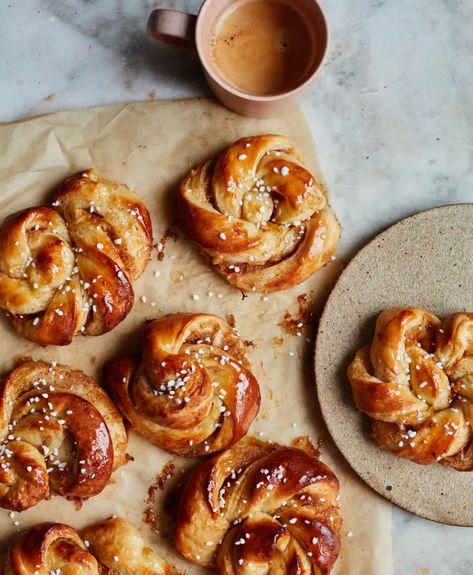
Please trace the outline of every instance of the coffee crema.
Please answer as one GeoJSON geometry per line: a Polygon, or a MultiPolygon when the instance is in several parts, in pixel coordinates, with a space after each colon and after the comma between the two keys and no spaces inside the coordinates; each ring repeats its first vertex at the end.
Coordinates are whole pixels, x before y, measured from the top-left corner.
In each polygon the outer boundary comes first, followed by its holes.
{"type": "Polygon", "coordinates": [[[300,13],[283,0],[242,0],[234,3],[218,20],[217,26],[212,35],[212,53],[214,65],[220,75],[229,83],[241,91],[257,96],[270,96],[289,91],[295,88],[305,80],[314,63],[316,48],[315,39],[300,13]]]}

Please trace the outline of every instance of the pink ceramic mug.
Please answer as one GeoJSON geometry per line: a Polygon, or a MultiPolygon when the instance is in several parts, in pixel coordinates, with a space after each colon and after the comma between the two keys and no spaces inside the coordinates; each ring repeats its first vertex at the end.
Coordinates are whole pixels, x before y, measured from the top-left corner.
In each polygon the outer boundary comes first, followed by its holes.
{"type": "Polygon", "coordinates": [[[216,67],[213,52],[212,39],[222,17],[245,0],[205,0],[197,16],[176,10],[156,9],[150,14],[147,30],[152,38],[188,51],[197,52],[210,87],[218,99],[230,109],[244,115],[259,117],[268,117],[280,115],[295,105],[308,90],[322,66],[328,50],[329,33],[326,19],[322,9],[315,0],[266,0],[266,2],[284,2],[298,11],[304,21],[313,43],[311,50],[307,50],[307,57],[311,59],[307,64],[307,70],[297,85],[289,90],[262,96],[243,91],[225,79],[216,67]]]}

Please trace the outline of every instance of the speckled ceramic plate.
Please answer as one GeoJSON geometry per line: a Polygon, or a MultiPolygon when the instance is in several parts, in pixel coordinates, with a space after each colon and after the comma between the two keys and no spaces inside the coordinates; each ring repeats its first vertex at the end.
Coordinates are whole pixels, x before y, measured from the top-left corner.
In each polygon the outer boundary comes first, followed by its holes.
{"type": "Polygon", "coordinates": [[[397,505],[419,516],[444,523],[473,527],[473,472],[461,472],[438,465],[422,466],[400,458],[378,447],[370,437],[368,417],[358,412],[354,405],[346,370],[357,349],[371,340],[377,315],[384,309],[397,306],[417,306],[426,308],[442,318],[457,310],[473,311],[473,203],[442,207],[419,213],[396,224],[379,235],[359,252],[343,272],[330,296],[320,322],[316,347],[315,366],[318,395],[324,417],[332,437],[347,460],[364,481],[379,493],[397,505]]]}

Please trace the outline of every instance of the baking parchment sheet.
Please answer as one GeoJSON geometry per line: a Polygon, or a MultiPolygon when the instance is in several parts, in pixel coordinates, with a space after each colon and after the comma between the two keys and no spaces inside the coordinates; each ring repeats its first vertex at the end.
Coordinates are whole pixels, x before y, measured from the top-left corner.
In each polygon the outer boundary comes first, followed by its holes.
{"type": "MultiPolygon", "coordinates": [[[[297,436],[308,435],[315,441],[322,439],[322,460],[334,469],[341,481],[341,511],[344,519],[342,549],[334,573],[346,575],[390,575],[392,571],[391,527],[390,506],[360,481],[336,450],[327,432],[317,404],[313,372],[314,324],[301,328],[302,336],[290,335],[287,328],[299,322],[297,295],[305,294],[316,318],[341,267],[337,259],[304,284],[289,291],[266,296],[251,293],[246,297],[211,270],[197,248],[176,231],[175,200],[178,183],[189,169],[242,136],[279,132],[291,138],[303,153],[306,165],[323,181],[310,131],[300,110],[278,119],[256,120],[235,115],[211,100],[186,100],[169,102],[152,102],[64,112],[0,126],[0,220],[17,210],[50,202],[54,188],[68,176],[82,169],[94,167],[108,178],[125,183],[143,198],[152,216],[156,248],[146,272],[135,284],[136,303],[129,316],[112,332],[99,337],[78,337],[67,347],[40,347],[18,337],[2,313],[0,321],[0,373],[13,367],[19,356],[64,363],[93,375],[100,381],[103,364],[118,353],[139,351],[140,336],[147,320],[172,312],[189,311],[215,313],[225,317],[233,313],[240,336],[249,343],[248,353],[262,390],[262,409],[250,432],[288,445],[297,436]],[[286,312],[294,318],[281,327],[286,312]],[[169,236],[169,230],[178,234],[169,236]]],[[[134,523],[163,555],[181,570],[191,574],[207,572],[181,559],[172,547],[173,517],[177,492],[187,472],[197,461],[174,457],[131,433],[128,453],[135,459],[114,474],[112,483],[99,495],[86,502],[79,511],[72,502],[56,497],[14,517],[0,509],[0,550],[21,529],[42,521],[67,522],[78,529],[115,513],[134,523]],[[175,464],[173,477],[149,499],[148,489],[169,460],[175,464]],[[149,518],[155,515],[157,528],[151,529],[149,518]]]]}

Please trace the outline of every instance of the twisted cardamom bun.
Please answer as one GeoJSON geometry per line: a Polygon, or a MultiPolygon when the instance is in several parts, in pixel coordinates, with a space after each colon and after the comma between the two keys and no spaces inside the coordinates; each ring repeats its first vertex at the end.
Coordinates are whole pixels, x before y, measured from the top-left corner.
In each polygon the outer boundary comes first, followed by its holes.
{"type": "Polygon", "coordinates": [[[265,135],[245,138],[238,141],[217,157],[192,170],[180,186],[178,212],[180,226],[191,239],[202,247],[219,273],[232,284],[245,291],[269,292],[288,289],[304,281],[326,264],[334,253],[340,239],[340,227],[328,204],[324,192],[314,177],[302,164],[302,158],[296,147],[284,136],[265,135]]]}
{"type": "Polygon", "coordinates": [[[61,365],[30,361],[23,363],[0,381],[0,507],[16,511],[23,511],[54,495],[83,500],[99,494],[109,482],[112,472],[126,462],[127,437],[121,416],[102,388],[91,378],[80,372],[61,365]]]}
{"type": "Polygon", "coordinates": [[[31,208],[9,217],[0,230],[0,308],[6,310],[15,328],[23,337],[39,344],[68,345],[76,334],[99,335],[111,330],[125,318],[131,309],[134,301],[132,281],[143,273],[152,250],[152,229],[149,214],[142,201],[124,185],[103,179],[93,170],[87,170],[68,179],[60,188],[53,203],[54,208],[44,207],[31,208]]]}
{"type": "Polygon", "coordinates": [[[341,521],[338,511],[339,482],[333,472],[319,461],[308,441],[300,443],[301,448],[287,447],[247,437],[233,447],[200,465],[188,481],[182,495],[179,511],[175,543],[178,551],[188,560],[205,567],[214,565],[220,575],[270,573],[329,574],[339,554],[341,521]]]}
{"type": "Polygon", "coordinates": [[[65,574],[76,575],[104,575],[96,560],[89,552],[77,532],[66,524],[44,523],[29,530],[14,544],[5,557],[2,575],[48,575],[53,574],[61,575],[65,574]]]}
{"type": "Polygon", "coordinates": [[[129,523],[119,518],[113,518],[92,526],[82,531],[80,535],[69,525],[54,523],[44,523],[32,528],[22,535],[7,553],[0,568],[0,575],[170,575],[175,572],[155,551],[146,545],[139,531],[129,523]]]}
{"type": "Polygon", "coordinates": [[[360,349],[348,369],[348,377],[351,383],[356,406],[372,418],[373,437],[380,446],[400,456],[421,464],[441,463],[459,470],[473,470],[473,313],[455,313],[442,323],[439,318],[425,310],[417,308],[397,308],[382,312],[377,319],[374,338],[370,346],[360,349]]]}
{"type": "Polygon", "coordinates": [[[104,569],[105,575],[178,575],[175,570],[151,548],[147,546],[139,530],[125,520],[118,518],[112,518],[82,530],[80,534],[86,543],[90,552],[104,569]]]}
{"type": "Polygon", "coordinates": [[[236,331],[222,317],[206,314],[177,313],[154,321],[146,328],[141,358],[128,357],[118,358],[107,365],[105,377],[107,388],[116,404],[133,429],[163,449],[184,456],[197,456],[222,450],[234,444],[246,434],[259,409],[260,395],[258,383],[251,371],[244,345],[236,331]]]}

